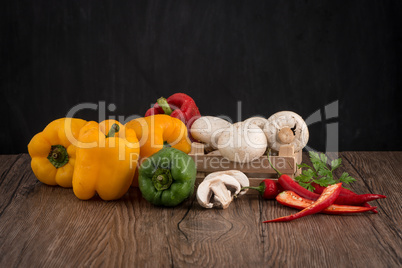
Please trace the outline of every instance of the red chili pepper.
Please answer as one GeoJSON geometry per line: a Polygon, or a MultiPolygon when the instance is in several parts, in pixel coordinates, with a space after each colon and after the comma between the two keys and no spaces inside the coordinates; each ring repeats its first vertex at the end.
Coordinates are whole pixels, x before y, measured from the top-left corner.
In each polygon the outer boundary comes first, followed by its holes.
{"type": "Polygon", "coordinates": [[[166,114],[179,119],[184,123],[185,123],[189,131],[194,121],[200,117],[200,112],[194,101],[191,97],[186,94],[182,93],[175,93],[166,99],[162,97],[158,99],[154,106],[146,112],[145,117],[157,114],[166,114]]]}
{"type": "MultiPolygon", "coordinates": [[[[386,198],[386,196],[377,194],[365,194],[359,195],[350,190],[343,188],[342,188],[341,192],[336,201],[335,202],[336,204],[345,205],[363,205],[368,202],[374,200],[384,198],[386,198]]],[[[311,183],[315,188],[314,192],[318,194],[322,193],[325,188],[325,187],[319,185],[315,183],[311,183]]]]}
{"type": "MultiPolygon", "coordinates": [[[[367,203],[362,204],[361,206],[370,208],[374,207],[372,206],[366,202],[367,203]]],[[[378,214],[378,211],[375,209],[373,209],[372,212],[376,214],[378,214]]],[[[375,208],[377,208],[376,206],[375,208]]]]}
{"type": "Polygon", "coordinates": [[[300,195],[301,196],[308,199],[316,200],[318,199],[320,195],[312,192],[301,186],[295,181],[290,177],[284,174],[283,174],[279,177],[278,181],[283,188],[283,189],[293,191],[300,195]]]}
{"type": "MultiPolygon", "coordinates": [[[[302,209],[306,208],[314,203],[315,201],[303,198],[292,191],[283,191],[275,198],[280,204],[302,210],[302,209]]],[[[355,213],[359,213],[369,211],[374,211],[376,207],[369,207],[355,206],[341,205],[333,204],[321,211],[321,213],[330,214],[340,214],[355,213]]]]}
{"type": "Polygon", "coordinates": [[[283,191],[283,190],[280,184],[276,181],[269,179],[264,179],[260,184],[258,187],[243,187],[242,190],[245,189],[253,189],[259,191],[259,192],[264,199],[275,199],[275,198],[279,193],[283,191]]]}
{"type": "Polygon", "coordinates": [[[325,189],[316,202],[315,202],[309,206],[295,214],[271,220],[265,221],[263,223],[289,221],[300,218],[305,216],[314,214],[320,212],[328,207],[334,203],[340,192],[342,187],[342,183],[338,183],[329,186],[325,189]]]}
{"type": "Polygon", "coordinates": [[[312,192],[301,186],[294,180],[290,177],[287,175],[280,172],[273,166],[269,156],[268,154],[268,160],[271,166],[276,172],[279,175],[278,182],[282,187],[285,190],[287,190],[295,192],[304,198],[316,200],[318,199],[320,195],[312,192]]]}
{"type": "MultiPolygon", "coordinates": [[[[277,173],[281,177],[277,180],[284,190],[292,191],[298,194],[304,198],[315,200],[319,199],[319,194],[321,194],[326,187],[319,186],[319,185],[314,183],[313,185],[316,189],[314,193],[301,186],[294,180],[290,177],[286,175],[279,172],[272,164],[268,155],[268,159],[271,166],[277,173]]],[[[334,203],[341,205],[363,205],[366,207],[372,207],[366,203],[373,200],[387,197],[383,195],[374,194],[370,194],[358,195],[351,191],[344,188],[342,188],[341,193],[338,197],[334,203]]],[[[379,213],[375,210],[373,210],[374,213],[379,213]]]]}

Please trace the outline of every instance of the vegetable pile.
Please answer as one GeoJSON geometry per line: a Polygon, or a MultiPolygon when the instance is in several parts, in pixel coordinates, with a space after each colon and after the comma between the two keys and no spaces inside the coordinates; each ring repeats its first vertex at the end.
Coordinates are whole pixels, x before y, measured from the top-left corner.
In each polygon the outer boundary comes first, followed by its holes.
{"type": "MultiPolygon", "coordinates": [[[[115,120],[106,120],[100,123],[93,121],[88,122],[84,120],[75,118],[63,118],[53,121],[41,132],[34,136],[28,145],[28,151],[32,159],[31,164],[32,170],[39,181],[49,185],[57,185],[67,188],[73,188],[73,192],[78,199],[87,200],[97,196],[104,200],[115,200],[123,197],[131,186],[139,186],[144,198],[155,205],[174,206],[179,204],[193,193],[196,174],[196,167],[194,161],[188,154],[191,149],[191,145],[186,124],[190,125],[193,121],[199,117],[199,112],[193,100],[188,96],[182,93],[177,93],[168,98],[168,103],[174,106],[172,111],[162,114],[157,106],[153,108],[152,115],[132,120],[124,125],[115,120]],[[136,172],[138,163],[142,163],[139,168],[139,172],[136,172]]],[[[166,101],[163,111],[167,111],[169,106],[166,101]]],[[[158,103],[164,103],[162,99],[158,103]]]]}
{"type": "MultiPolygon", "coordinates": [[[[189,155],[194,141],[204,143],[206,150],[215,150],[222,157],[234,162],[247,163],[259,158],[271,150],[278,152],[281,148],[292,148],[292,152],[301,151],[308,142],[309,134],[306,124],[298,114],[288,111],[278,112],[268,118],[254,117],[233,124],[219,117],[202,116],[193,99],[184,93],[176,93],[166,99],[162,97],[146,112],[144,117],[135,119],[123,124],[115,120],[106,120],[102,122],[88,121],[76,118],[60,118],[48,124],[43,131],[35,135],[28,145],[28,151],[32,159],[31,167],[38,180],[47,185],[58,185],[65,188],[71,188],[76,197],[82,200],[87,200],[97,196],[104,200],[114,200],[122,198],[132,186],[138,186],[144,199],[157,206],[176,206],[194,194],[197,169],[194,160],[189,155]]],[[[312,167],[304,163],[297,166],[304,169],[300,175],[294,179],[273,167],[269,154],[268,161],[279,176],[278,180],[263,179],[258,187],[251,187],[247,176],[239,170],[225,170],[208,174],[198,187],[196,197],[199,205],[205,208],[228,208],[234,199],[242,196],[249,190],[257,190],[263,199],[276,199],[280,204],[301,210],[295,214],[265,221],[265,223],[289,221],[317,213],[334,214],[372,212],[377,214],[376,208],[367,203],[386,196],[377,194],[357,194],[348,189],[341,187],[356,181],[346,171],[337,179],[333,172],[342,165],[341,159],[332,160],[327,166],[328,159],[325,154],[309,152],[312,167]]]]}
{"type": "MultiPolygon", "coordinates": [[[[334,184],[330,182],[336,182],[332,174],[333,170],[341,165],[341,158],[331,162],[332,169],[331,170],[326,167],[327,157],[323,154],[318,158],[316,153],[310,153],[310,158],[317,172],[312,171],[310,167],[304,163],[298,166],[310,168],[307,172],[305,170],[295,181],[286,174],[282,174],[270,163],[272,167],[280,177],[278,179],[279,183],[285,191],[276,196],[276,200],[283,205],[304,210],[293,215],[266,221],[264,223],[284,221],[290,221],[305,216],[321,212],[329,214],[357,213],[369,211],[377,213],[376,208],[371,206],[366,202],[387,197],[383,195],[372,194],[358,195],[351,191],[342,187],[342,182],[334,184]],[[320,194],[312,192],[306,188],[315,190],[314,186],[304,183],[300,185],[297,181],[301,180],[305,182],[307,175],[313,173],[317,175],[319,170],[327,170],[326,175],[331,178],[318,179],[314,179],[313,176],[310,177],[311,183],[314,182],[317,190],[320,194]],[[320,185],[328,185],[326,187],[320,185]]],[[[345,172],[341,177],[348,178],[343,182],[348,183],[356,181],[345,172]]]]}
{"type": "Polygon", "coordinates": [[[274,114],[267,119],[260,117],[252,117],[240,122],[232,124],[222,118],[210,116],[203,116],[194,121],[191,127],[191,133],[194,139],[205,144],[207,148],[211,150],[218,149],[220,154],[231,161],[241,163],[245,163],[250,162],[263,156],[267,149],[272,149],[278,151],[280,147],[284,145],[293,146],[295,152],[301,151],[307,143],[309,138],[309,134],[307,126],[303,119],[296,113],[289,111],[283,111],[274,114]]]}

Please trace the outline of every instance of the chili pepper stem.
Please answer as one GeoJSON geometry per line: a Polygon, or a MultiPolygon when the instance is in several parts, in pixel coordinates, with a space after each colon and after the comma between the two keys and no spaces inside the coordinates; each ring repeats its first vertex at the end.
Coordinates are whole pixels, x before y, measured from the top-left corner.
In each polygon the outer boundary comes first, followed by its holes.
{"type": "Polygon", "coordinates": [[[276,171],[279,176],[280,176],[283,174],[277,170],[273,165],[270,159],[270,149],[267,154],[267,156],[270,166],[276,171]]]}
{"type": "Polygon", "coordinates": [[[256,190],[262,195],[263,195],[265,190],[265,186],[263,185],[261,185],[257,187],[249,187],[251,186],[247,187],[242,187],[241,190],[242,191],[246,189],[251,189],[256,190]]]}
{"type": "Polygon", "coordinates": [[[118,131],[119,133],[120,127],[118,124],[113,124],[110,129],[107,135],[106,134],[106,138],[114,137],[114,136],[118,131]]]}
{"type": "Polygon", "coordinates": [[[163,109],[163,110],[166,115],[170,115],[172,112],[172,111],[167,101],[164,97],[162,97],[157,100],[158,105],[163,109]]]}

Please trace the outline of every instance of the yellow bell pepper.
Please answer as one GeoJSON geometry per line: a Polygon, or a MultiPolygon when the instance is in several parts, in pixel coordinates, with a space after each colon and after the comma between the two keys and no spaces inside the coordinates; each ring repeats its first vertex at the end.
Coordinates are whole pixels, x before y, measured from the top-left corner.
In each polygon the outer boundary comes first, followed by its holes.
{"type": "Polygon", "coordinates": [[[44,130],[33,137],[28,145],[28,151],[32,159],[31,163],[31,167],[36,177],[43,183],[50,185],[59,185],[63,187],[72,187],[72,179],[76,154],[76,148],[74,143],[76,142],[81,128],[86,124],[85,120],[73,118],[61,118],[54,121],[47,125],[44,130]]]}
{"type": "Polygon", "coordinates": [[[141,151],[140,155],[141,159],[149,157],[163,148],[167,144],[172,147],[188,154],[191,150],[191,143],[188,137],[187,129],[184,123],[180,120],[164,114],[159,114],[132,120],[126,124],[126,128],[134,130],[140,142],[141,151]]]}
{"type": "Polygon", "coordinates": [[[132,182],[137,165],[140,150],[137,137],[134,131],[126,128],[121,124],[115,120],[106,120],[98,124],[94,121],[89,122],[81,129],[78,140],[75,167],[73,177],[73,189],[74,193],[79,199],[86,200],[91,198],[97,193],[104,200],[113,200],[121,198],[128,190],[132,182]]]}

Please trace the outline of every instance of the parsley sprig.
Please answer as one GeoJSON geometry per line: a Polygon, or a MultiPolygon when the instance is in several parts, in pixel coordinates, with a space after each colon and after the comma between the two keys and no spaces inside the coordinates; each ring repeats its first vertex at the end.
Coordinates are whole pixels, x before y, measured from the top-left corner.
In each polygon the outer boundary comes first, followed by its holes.
{"type": "Polygon", "coordinates": [[[313,165],[313,168],[304,163],[297,166],[300,168],[308,168],[302,171],[301,175],[295,178],[301,186],[313,192],[315,188],[311,183],[313,182],[325,187],[339,182],[343,182],[347,184],[357,181],[346,172],[343,173],[339,179],[335,179],[333,175],[334,170],[341,166],[342,160],[341,158],[336,159],[331,161],[329,168],[327,164],[328,159],[326,155],[322,153],[319,154],[315,152],[311,151],[309,153],[310,159],[313,165]]]}

